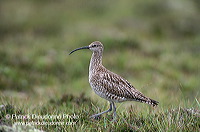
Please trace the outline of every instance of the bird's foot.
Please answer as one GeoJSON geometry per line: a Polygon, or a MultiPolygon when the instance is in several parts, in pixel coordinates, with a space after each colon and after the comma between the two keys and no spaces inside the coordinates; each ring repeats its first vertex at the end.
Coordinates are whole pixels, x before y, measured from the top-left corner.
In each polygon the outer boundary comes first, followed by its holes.
{"type": "Polygon", "coordinates": [[[115,111],[113,114],[113,120],[112,118],[111,122],[117,122],[117,115],[115,111]]]}
{"type": "Polygon", "coordinates": [[[96,114],[89,117],[92,119],[99,120],[101,117],[101,115],[96,115],[96,114]]]}
{"type": "Polygon", "coordinates": [[[118,121],[117,118],[113,118],[111,121],[111,122],[116,123],[118,121]]]}

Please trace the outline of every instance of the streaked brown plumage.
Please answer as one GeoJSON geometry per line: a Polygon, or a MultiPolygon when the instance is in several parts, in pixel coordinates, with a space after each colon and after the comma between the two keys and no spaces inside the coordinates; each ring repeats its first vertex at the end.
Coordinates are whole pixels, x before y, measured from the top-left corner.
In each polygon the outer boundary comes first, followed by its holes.
{"type": "Polygon", "coordinates": [[[96,42],[92,42],[89,46],[78,48],[70,52],[70,54],[74,52],[75,51],[82,49],[89,49],[94,52],[93,53],[90,61],[89,72],[89,81],[90,85],[96,94],[110,102],[110,109],[108,110],[92,116],[91,117],[95,118],[104,113],[108,112],[112,110],[112,106],[114,109],[114,120],[116,117],[116,108],[114,104],[114,102],[132,101],[136,101],[149,104],[153,106],[153,107],[158,105],[158,102],[149,98],[145,96],[139,91],[132,86],[129,82],[120,76],[108,70],[102,65],[103,45],[100,41],[94,41],[96,42]]]}

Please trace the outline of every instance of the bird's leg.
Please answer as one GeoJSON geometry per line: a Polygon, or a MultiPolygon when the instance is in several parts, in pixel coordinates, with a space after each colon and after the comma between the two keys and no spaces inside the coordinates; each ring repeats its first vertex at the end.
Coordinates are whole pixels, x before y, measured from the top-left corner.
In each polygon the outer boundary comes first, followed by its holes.
{"type": "Polygon", "coordinates": [[[90,118],[95,118],[95,119],[99,117],[101,115],[108,112],[112,111],[112,105],[115,103],[111,102],[110,103],[110,108],[107,110],[97,114],[90,116],[90,118]]]}
{"type": "Polygon", "coordinates": [[[117,117],[116,111],[116,107],[114,103],[115,102],[112,102],[113,108],[113,120],[111,121],[116,121],[117,117]]]}

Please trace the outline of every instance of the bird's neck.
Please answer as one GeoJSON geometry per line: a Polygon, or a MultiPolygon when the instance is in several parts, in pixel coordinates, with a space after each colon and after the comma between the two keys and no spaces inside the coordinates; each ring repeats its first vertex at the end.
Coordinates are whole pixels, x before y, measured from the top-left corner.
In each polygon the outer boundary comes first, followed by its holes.
{"type": "Polygon", "coordinates": [[[97,71],[100,66],[102,66],[102,51],[94,51],[91,58],[90,63],[89,69],[89,73],[90,77],[92,73],[93,74],[97,71]]]}

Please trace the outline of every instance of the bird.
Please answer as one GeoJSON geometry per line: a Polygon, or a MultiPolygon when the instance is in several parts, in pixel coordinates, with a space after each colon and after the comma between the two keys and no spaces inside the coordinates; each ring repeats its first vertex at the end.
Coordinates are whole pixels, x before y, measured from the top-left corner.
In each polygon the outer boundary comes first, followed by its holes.
{"type": "Polygon", "coordinates": [[[102,63],[103,52],[104,48],[103,44],[99,41],[94,41],[88,46],[81,47],[73,50],[69,53],[69,55],[78,50],[86,49],[90,49],[93,52],[91,58],[89,66],[89,83],[91,87],[96,94],[102,98],[106,99],[110,104],[110,108],[107,110],[97,114],[90,116],[90,118],[97,119],[103,114],[109,112],[113,111],[113,121],[117,119],[116,108],[115,103],[120,103],[126,101],[135,101],[148,104],[154,107],[156,107],[157,106],[159,102],[147,97],[142,93],[139,91],[125,79],[119,75],[112,72],[104,67],[102,63]]]}

